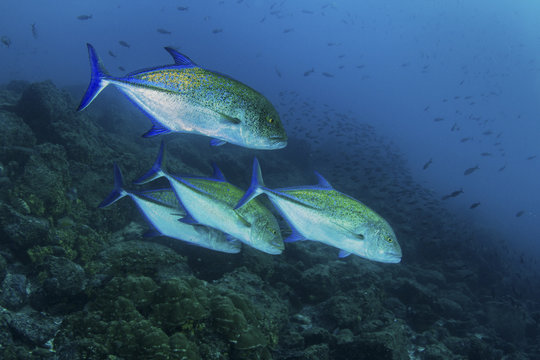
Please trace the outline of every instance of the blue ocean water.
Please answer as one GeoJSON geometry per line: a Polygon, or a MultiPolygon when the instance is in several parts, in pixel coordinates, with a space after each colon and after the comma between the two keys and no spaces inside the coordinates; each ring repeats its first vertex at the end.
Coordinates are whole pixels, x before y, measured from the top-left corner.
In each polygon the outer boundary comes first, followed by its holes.
{"type": "MultiPolygon", "coordinates": [[[[413,264],[419,250],[429,241],[428,236],[444,240],[449,248],[463,235],[471,248],[505,256],[507,272],[519,278],[538,274],[540,251],[540,141],[540,83],[540,34],[540,5],[534,1],[374,1],[286,1],[241,0],[237,1],[163,1],[155,4],[144,1],[81,2],[58,1],[51,3],[4,0],[0,3],[0,85],[17,79],[32,82],[52,80],[57,87],[85,89],[90,77],[86,42],[94,45],[108,70],[115,75],[172,61],[163,46],[173,46],[202,66],[230,75],[263,93],[276,106],[288,131],[290,152],[275,153],[287,158],[305,174],[302,181],[312,181],[311,170],[320,170],[331,183],[383,213],[385,208],[393,208],[389,221],[411,226],[406,236],[396,232],[404,249],[403,263],[413,264]],[[433,230],[430,217],[425,220],[426,228],[416,227],[419,206],[427,214],[435,202],[434,216],[443,224],[449,215],[448,226],[433,230]],[[394,178],[394,169],[405,169],[409,178],[394,178]],[[381,159],[380,147],[397,157],[381,159]],[[408,249],[407,240],[414,236],[417,242],[408,249]],[[465,230],[453,225],[457,221],[465,230]]],[[[272,167],[275,186],[295,185],[286,175],[292,169],[272,167]]],[[[245,188],[249,177],[249,169],[231,176],[245,188]]],[[[114,101],[129,107],[129,101],[117,96],[114,101]]],[[[155,155],[156,145],[148,148],[148,159],[155,155]]],[[[538,297],[537,286],[529,284],[532,292],[538,297]]],[[[108,88],[103,94],[117,92],[108,88]]]]}
{"type": "Polygon", "coordinates": [[[416,177],[440,196],[463,187],[464,195],[446,203],[450,208],[479,223],[505,234],[518,249],[538,254],[539,221],[538,160],[529,158],[538,154],[537,55],[538,38],[534,31],[539,20],[534,2],[451,2],[416,1],[404,3],[391,1],[292,2],[234,1],[195,3],[164,2],[152,7],[143,1],[87,4],[70,2],[47,6],[36,4],[20,6],[5,0],[2,4],[2,35],[12,40],[9,47],[2,45],[2,82],[17,79],[33,81],[52,79],[60,86],[86,83],[88,76],[85,42],[91,42],[100,52],[112,74],[121,74],[120,65],[127,72],[153,64],[164,64],[170,61],[162,46],[175,46],[205,67],[221,71],[244,81],[276,102],[279,91],[294,90],[318,103],[349,111],[387,134],[400,148],[416,177]],[[463,170],[478,164],[481,170],[468,177],[463,176],[463,170]],[[421,168],[431,157],[434,163],[425,172],[421,168]],[[477,201],[482,204],[474,211],[469,211],[469,206],[477,201]],[[79,15],[93,15],[90,20],[78,20],[79,15]],[[120,46],[119,41],[127,41],[131,48],[120,46]],[[187,11],[178,11],[177,6],[189,7],[187,11]],[[171,34],[158,33],[157,29],[168,30],[171,34]],[[308,76],[302,76],[311,69],[316,70],[308,76]],[[324,72],[335,76],[325,78],[324,72]],[[117,57],[106,55],[109,50],[117,57]],[[514,216],[524,210],[523,216],[514,216]],[[32,23],[36,34],[33,38],[32,23]]]}

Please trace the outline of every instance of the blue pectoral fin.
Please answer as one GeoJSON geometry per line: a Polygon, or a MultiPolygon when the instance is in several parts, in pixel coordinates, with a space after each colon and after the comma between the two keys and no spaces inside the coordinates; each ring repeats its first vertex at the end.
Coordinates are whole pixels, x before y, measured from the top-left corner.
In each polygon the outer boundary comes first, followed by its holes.
{"type": "Polygon", "coordinates": [[[160,147],[157,158],[152,167],[148,172],[137,179],[133,183],[138,185],[146,183],[151,181],[164,175],[164,174],[161,168],[163,159],[164,147],[164,143],[162,140],[160,147]]]}
{"type": "Polygon", "coordinates": [[[254,159],[252,177],[251,184],[249,188],[244,195],[237,204],[234,209],[238,209],[256,197],[264,192],[264,184],[260,167],[258,160],[255,157],[254,159]]]}
{"type": "Polygon", "coordinates": [[[152,128],[142,135],[142,137],[147,138],[159,135],[166,134],[172,132],[171,130],[165,127],[159,125],[153,124],[152,128]]]}
{"type": "Polygon", "coordinates": [[[210,141],[210,145],[213,146],[221,146],[226,144],[226,141],[218,139],[211,139],[210,141]]]}
{"type": "Polygon", "coordinates": [[[108,79],[110,76],[104,67],[96,52],[94,48],[91,44],[87,44],[91,68],[91,80],[87,90],[82,99],[80,104],[77,109],[77,111],[80,111],[87,107],[97,96],[109,83],[108,79]]]}
{"type": "Polygon", "coordinates": [[[350,255],[351,255],[351,253],[344,250],[340,250],[338,256],[340,258],[344,258],[350,255]]]}
{"type": "Polygon", "coordinates": [[[128,194],[123,188],[123,178],[120,170],[116,163],[114,165],[114,188],[112,192],[98,205],[99,208],[103,208],[108,206],[120,199],[128,194]]]}
{"type": "Polygon", "coordinates": [[[176,50],[170,47],[165,47],[165,50],[172,56],[174,60],[176,65],[186,67],[193,67],[197,65],[188,57],[182,54],[176,50]]]}
{"type": "Polygon", "coordinates": [[[240,242],[240,240],[236,238],[231,235],[227,235],[226,237],[226,241],[230,243],[236,243],[240,242]]]}
{"type": "Polygon", "coordinates": [[[283,240],[284,242],[289,243],[299,241],[303,241],[307,240],[303,235],[298,232],[295,228],[291,226],[292,232],[288,237],[283,240]]]}
{"type": "Polygon", "coordinates": [[[187,215],[177,220],[180,222],[189,225],[197,225],[200,223],[194,219],[191,215],[187,215]]]}

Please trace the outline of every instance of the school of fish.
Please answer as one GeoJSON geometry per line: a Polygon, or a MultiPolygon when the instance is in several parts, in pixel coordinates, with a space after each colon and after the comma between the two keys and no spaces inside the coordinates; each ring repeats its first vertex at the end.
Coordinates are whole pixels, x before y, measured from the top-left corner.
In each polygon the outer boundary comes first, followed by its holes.
{"type": "MultiPolygon", "coordinates": [[[[126,196],[131,198],[153,229],[147,234],[173,238],[190,244],[225,253],[239,253],[243,244],[272,255],[281,254],[285,248],[279,224],[274,214],[255,197],[264,193],[288,224],[292,233],[284,242],[307,240],[320,242],[339,249],[339,258],[352,254],[371,260],[386,263],[400,263],[402,255],[395,233],[386,220],[361,202],[336,190],[318,172],[319,185],[277,189],[269,189],[264,185],[258,160],[254,161],[252,183],[246,193],[228,181],[216,165],[212,177],[200,177],[173,175],[163,169],[164,145],[162,141],[156,161],[148,172],[133,182],[139,185],[164,177],[169,182],[170,188],[133,191],[125,190],[120,168],[114,164],[114,189],[99,207],[106,207],[126,196]]],[[[109,75],[92,45],[87,44],[91,68],[91,80],[78,108],[83,111],[109,83],[114,85],[151,119],[152,127],[142,137],[150,137],[175,132],[209,136],[212,147],[229,143],[252,149],[271,150],[287,146],[287,135],[277,111],[268,99],[252,88],[226,75],[199,67],[188,57],[169,47],[165,48],[174,59],[174,64],[144,69],[118,77],[109,75]]]]}

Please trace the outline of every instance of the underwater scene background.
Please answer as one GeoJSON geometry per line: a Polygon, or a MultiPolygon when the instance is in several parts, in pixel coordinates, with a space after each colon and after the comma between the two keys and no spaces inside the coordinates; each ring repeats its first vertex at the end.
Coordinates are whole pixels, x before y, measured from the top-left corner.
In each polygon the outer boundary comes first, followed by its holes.
{"type": "MultiPolygon", "coordinates": [[[[539,92],[540,8],[534,1],[280,1],[183,1],[43,2],[3,0],[0,4],[0,341],[0,359],[540,359],[539,218],[539,92]],[[338,257],[339,249],[314,241],[287,242],[281,255],[270,255],[244,244],[238,254],[213,251],[171,238],[144,236],[151,227],[130,200],[123,199],[104,209],[97,208],[114,187],[113,163],[121,167],[126,189],[135,191],[169,186],[162,178],[150,187],[131,184],[152,166],[162,140],[166,143],[166,169],[173,174],[210,177],[215,162],[229,181],[245,191],[249,188],[254,156],[260,161],[266,185],[271,189],[316,184],[315,170],[340,191],[365,203],[391,224],[403,253],[400,264],[385,264],[356,256],[338,257]],[[86,42],[95,45],[106,68],[115,76],[173,62],[163,47],[173,47],[201,66],[233,77],[265,95],[276,108],[289,138],[285,149],[255,150],[230,144],[210,146],[208,137],[177,133],[141,138],[152,125],[149,119],[116,89],[105,89],[85,111],[76,111],[90,80],[86,42]]],[[[291,234],[291,228],[265,195],[258,198],[277,217],[284,239],[291,234]]]]}

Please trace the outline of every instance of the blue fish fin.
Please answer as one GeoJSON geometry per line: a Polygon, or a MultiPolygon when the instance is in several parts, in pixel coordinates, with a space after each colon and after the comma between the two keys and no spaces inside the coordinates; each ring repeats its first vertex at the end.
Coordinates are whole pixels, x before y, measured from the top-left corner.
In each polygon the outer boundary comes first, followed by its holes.
{"type": "Polygon", "coordinates": [[[172,56],[174,60],[176,65],[188,67],[192,67],[197,65],[190,59],[190,58],[182,54],[176,50],[170,47],[165,47],[165,50],[172,56]]]}
{"type": "Polygon", "coordinates": [[[166,134],[171,132],[171,130],[167,128],[154,123],[152,127],[152,128],[142,135],[142,137],[147,138],[159,135],[166,134]]]}
{"type": "Polygon", "coordinates": [[[151,230],[147,230],[143,235],[143,237],[147,238],[156,237],[162,236],[162,234],[158,231],[154,229],[149,229],[151,230]]]}
{"type": "Polygon", "coordinates": [[[254,158],[253,168],[252,175],[251,184],[247,191],[237,204],[234,209],[238,209],[256,197],[264,192],[264,184],[260,167],[258,160],[254,158]]]}
{"type": "Polygon", "coordinates": [[[240,241],[240,240],[236,238],[231,235],[227,235],[226,237],[226,241],[230,243],[236,243],[240,241]]]}
{"type": "Polygon", "coordinates": [[[221,146],[227,143],[226,142],[226,141],[218,139],[211,139],[210,141],[210,145],[213,146],[221,146]]]}
{"type": "Polygon", "coordinates": [[[112,192],[98,205],[99,208],[103,208],[108,206],[120,199],[128,194],[123,188],[123,178],[120,170],[116,163],[114,163],[114,188],[112,192]]]}
{"type": "Polygon", "coordinates": [[[213,170],[213,174],[212,178],[226,182],[227,181],[224,175],[217,165],[214,163],[212,163],[213,170]]]}
{"type": "Polygon", "coordinates": [[[144,184],[160,177],[165,176],[161,168],[162,166],[164,151],[164,143],[165,142],[161,141],[160,148],[156,159],[151,169],[132,183],[139,185],[144,184]]]}
{"type": "Polygon", "coordinates": [[[338,256],[340,258],[344,258],[350,255],[351,255],[351,253],[344,250],[340,250],[338,256]]]}
{"type": "Polygon", "coordinates": [[[93,46],[89,43],[87,44],[90,62],[91,70],[91,80],[86,92],[83,97],[76,111],[80,111],[86,108],[98,95],[109,83],[108,79],[110,76],[104,67],[95,50],[93,46]]]}
{"type": "Polygon", "coordinates": [[[319,173],[316,171],[314,172],[318,179],[318,186],[321,188],[329,190],[332,190],[333,188],[329,182],[319,173]]]}
{"type": "Polygon", "coordinates": [[[200,223],[194,219],[191,215],[187,214],[187,215],[177,220],[179,221],[179,222],[190,225],[197,225],[200,223]]]}
{"type": "Polygon", "coordinates": [[[285,240],[284,238],[284,242],[291,243],[291,242],[302,241],[307,240],[301,233],[289,224],[291,226],[292,232],[285,240]]]}

